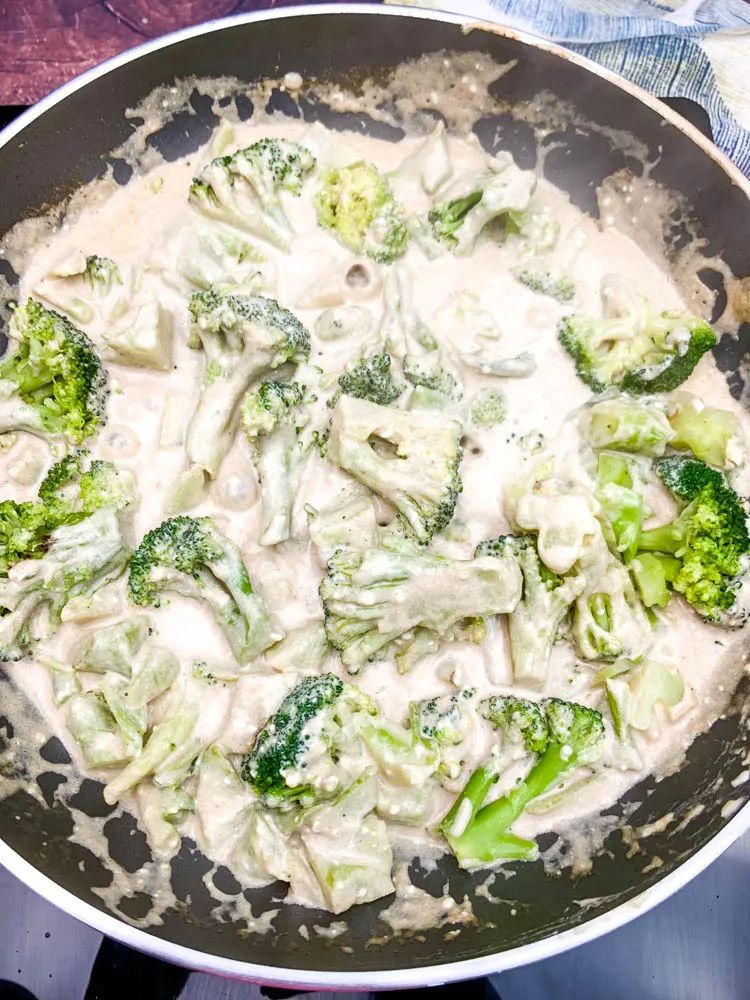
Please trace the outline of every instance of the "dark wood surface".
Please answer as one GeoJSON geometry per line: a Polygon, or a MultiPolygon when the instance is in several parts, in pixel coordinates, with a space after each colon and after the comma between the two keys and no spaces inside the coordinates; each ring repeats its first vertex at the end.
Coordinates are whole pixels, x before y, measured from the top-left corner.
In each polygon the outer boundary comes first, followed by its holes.
{"type": "Polygon", "coordinates": [[[288,6],[296,0],[0,0],[0,105],[25,105],[32,104],[69,79],[120,52],[167,32],[223,16],[273,7],[288,6]]]}

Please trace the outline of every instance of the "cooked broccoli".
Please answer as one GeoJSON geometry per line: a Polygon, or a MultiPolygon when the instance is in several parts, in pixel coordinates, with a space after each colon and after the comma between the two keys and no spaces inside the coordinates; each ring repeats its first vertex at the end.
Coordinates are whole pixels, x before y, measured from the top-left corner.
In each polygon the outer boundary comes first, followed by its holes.
{"type": "Polygon", "coordinates": [[[372,318],[368,310],[356,305],[342,305],[332,307],[325,310],[319,315],[314,324],[314,331],[318,339],[328,342],[340,340],[349,337],[355,337],[368,333],[372,324],[372,318]]]}
{"type": "Polygon", "coordinates": [[[48,548],[51,532],[62,525],[74,523],[104,507],[121,509],[135,500],[136,492],[131,474],[116,468],[113,463],[99,460],[90,461],[87,451],[78,451],[67,456],[52,466],[39,488],[39,501],[18,502],[7,500],[0,503],[0,575],[6,574],[9,568],[20,560],[40,558],[48,548]]]}
{"type": "Polygon", "coordinates": [[[654,468],[667,489],[679,498],[689,501],[695,499],[706,485],[713,484],[720,488],[728,486],[726,479],[722,473],[709,467],[702,460],[678,456],[665,456],[654,461],[654,468]]]}
{"type": "Polygon", "coordinates": [[[670,588],[680,568],[680,561],[670,556],[648,552],[638,552],[631,560],[629,567],[644,606],[648,608],[659,607],[666,607],[672,596],[670,588]]]}
{"type": "Polygon", "coordinates": [[[58,526],[49,533],[44,552],[36,558],[22,560],[10,569],[8,577],[0,580],[0,660],[14,660],[24,657],[33,638],[32,620],[40,609],[46,605],[49,623],[57,626],[64,604],[78,595],[91,593],[119,576],[125,567],[128,555],[117,510],[104,507],[79,522],[58,526]]]}
{"type": "Polygon", "coordinates": [[[200,399],[187,431],[186,450],[191,463],[215,478],[232,441],[237,413],[242,397],[255,379],[287,362],[303,363],[308,360],[310,349],[310,334],[294,315],[272,299],[244,295],[240,292],[224,292],[212,289],[192,296],[190,303],[194,329],[199,337],[206,357],[206,363],[200,399]]]}
{"type": "Polygon", "coordinates": [[[736,432],[736,420],[733,412],[706,406],[699,398],[681,390],[668,400],[668,416],[674,435],[669,445],[678,451],[691,451],[699,459],[719,468],[726,468],[728,463],[728,447],[736,432]]]}
{"type": "Polygon", "coordinates": [[[131,677],[133,661],[152,630],[148,616],[139,614],[109,626],[88,631],[72,650],[71,656],[74,668],[83,671],[97,673],[115,672],[127,678],[131,677]]]}
{"type": "Polygon", "coordinates": [[[550,297],[561,303],[569,302],[575,297],[575,283],[567,276],[554,277],[549,271],[527,267],[514,269],[513,273],[518,281],[533,292],[550,297]]]}
{"type": "Polygon", "coordinates": [[[383,288],[384,310],[378,332],[378,340],[391,355],[401,358],[410,353],[417,354],[422,351],[436,351],[439,343],[416,311],[413,301],[413,289],[411,275],[404,264],[399,264],[389,270],[385,278],[383,288]]]}
{"type": "Polygon", "coordinates": [[[345,683],[333,673],[305,677],[286,695],[279,707],[258,734],[252,749],[242,760],[241,776],[269,805],[280,806],[289,801],[300,801],[306,805],[339,791],[341,777],[336,767],[339,744],[352,736],[348,730],[355,716],[366,721],[373,712],[368,700],[356,687],[345,683]]]}
{"type": "Polygon", "coordinates": [[[210,518],[179,516],[167,520],[146,534],[130,561],[128,591],[131,601],[138,606],[160,606],[162,591],[171,591],[206,603],[226,637],[238,663],[247,664],[282,636],[274,634],[265,604],[253,590],[240,550],[232,542],[219,532],[210,518]]]}
{"type": "Polygon", "coordinates": [[[684,382],[696,367],[702,356],[716,344],[716,334],[707,322],[675,311],[655,314],[645,312],[599,319],[583,315],[571,315],[563,318],[558,327],[559,340],[575,362],[578,376],[597,393],[614,386],[635,395],[671,392],[684,382]]]}
{"type": "Polygon", "coordinates": [[[292,513],[305,463],[313,444],[309,436],[303,437],[302,433],[309,420],[307,409],[310,401],[306,396],[306,387],[297,382],[287,383],[264,381],[256,391],[248,393],[242,405],[241,416],[243,430],[250,445],[260,482],[262,497],[262,525],[260,541],[264,545],[274,545],[288,539],[291,533],[292,513]]]}
{"type": "Polygon", "coordinates": [[[118,266],[113,260],[95,255],[86,257],[85,266],[82,276],[84,281],[98,294],[106,295],[114,285],[122,285],[122,280],[118,266]]]}
{"type": "Polygon", "coordinates": [[[327,575],[319,586],[326,617],[326,630],[330,643],[340,651],[343,664],[353,672],[400,636],[420,626],[444,636],[462,619],[512,612],[518,601],[521,587],[520,573],[514,561],[505,557],[479,556],[471,560],[461,561],[426,552],[413,543],[395,536],[386,536],[378,548],[336,552],[331,559],[327,575]]]}
{"type": "Polygon", "coordinates": [[[130,680],[112,671],[107,671],[101,682],[101,691],[119,727],[128,758],[136,757],[143,750],[143,738],[148,728],[148,704],[172,687],[180,672],[179,662],[169,650],[156,646],[148,646],[143,649],[137,659],[135,676],[130,680]]]}
{"type": "Polygon", "coordinates": [[[643,496],[639,491],[611,482],[602,486],[597,492],[596,497],[601,505],[604,516],[612,530],[616,548],[626,563],[631,561],[637,550],[644,517],[644,503],[643,496]]]}
{"type": "Polygon", "coordinates": [[[440,698],[436,697],[417,702],[412,702],[410,706],[410,715],[411,729],[419,740],[429,745],[434,745],[440,748],[458,746],[463,743],[472,727],[472,721],[466,710],[468,703],[474,699],[476,692],[473,688],[464,688],[460,693],[440,698]]]}
{"type": "Polygon", "coordinates": [[[404,411],[345,396],[338,401],[333,413],[328,454],[332,461],[374,492],[391,502],[410,531],[420,542],[426,542],[450,522],[462,487],[459,470],[462,453],[460,444],[461,424],[452,417],[437,411],[418,410],[404,411]]]}
{"type": "Polygon", "coordinates": [[[504,394],[500,390],[487,388],[479,391],[472,397],[470,405],[470,417],[473,424],[480,427],[487,428],[503,422],[507,415],[507,406],[504,394]]]}
{"type": "Polygon", "coordinates": [[[158,302],[150,302],[139,309],[132,324],[124,329],[107,329],[102,332],[102,338],[114,355],[114,359],[124,365],[149,368],[159,371],[169,371],[173,364],[173,329],[172,314],[158,302]]]}
{"type": "Polygon", "coordinates": [[[605,725],[599,711],[576,703],[552,698],[540,702],[539,709],[544,716],[543,724],[527,702],[508,706],[496,716],[504,734],[513,740],[519,737],[532,762],[528,774],[512,790],[485,806],[484,801],[499,776],[498,759],[491,759],[476,770],[443,821],[441,828],[461,867],[471,869],[503,859],[534,860],[538,853],[537,843],[514,836],[510,829],[529,804],[578,767],[594,762],[600,756],[605,725]]]}
{"type": "MultiPolygon", "coordinates": [[[[687,600],[705,620],[727,626],[744,624],[747,614],[737,604],[738,579],[746,567],[750,545],[745,512],[739,497],[731,488],[710,478],[674,521],[642,532],[639,544],[641,550],[670,556],[680,561],[670,585],[687,600]]],[[[678,488],[685,491],[684,480],[678,477],[678,488]]]]}
{"type": "Polygon", "coordinates": [[[408,730],[386,718],[377,717],[362,728],[361,734],[368,751],[375,761],[381,774],[386,781],[397,786],[420,790],[424,788],[435,773],[439,763],[439,752],[435,745],[422,740],[417,730],[412,727],[408,730]]]}
{"type": "Polygon", "coordinates": [[[627,740],[631,728],[646,732],[652,729],[654,722],[653,713],[657,700],[668,710],[676,708],[683,699],[685,692],[685,685],[678,671],[652,660],[646,660],[631,669],[624,675],[605,679],[606,692],[617,735],[620,740],[627,740]]]}
{"type": "Polygon", "coordinates": [[[363,490],[354,495],[345,494],[339,503],[322,511],[318,511],[310,505],[306,505],[310,538],[317,551],[321,563],[326,566],[333,553],[343,548],[353,548],[371,547],[377,545],[378,527],[375,512],[370,494],[363,490]]]}
{"type": "Polygon", "coordinates": [[[623,397],[602,400],[594,403],[583,411],[580,421],[581,433],[594,449],[610,449],[638,453],[650,456],[662,456],[675,435],[662,408],[657,405],[623,397]]]}
{"type": "Polygon", "coordinates": [[[471,253],[480,235],[487,225],[497,218],[513,212],[523,212],[527,207],[536,185],[534,173],[517,169],[510,154],[501,154],[488,162],[488,169],[484,172],[460,178],[450,187],[443,198],[433,206],[428,215],[428,221],[435,239],[457,255],[467,255],[471,253]]]}
{"type": "Polygon", "coordinates": [[[534,374],[537,368],[537,363],[534,355],[525,350],[514,357],[496,357],[488,356],[484,350],[461,353],[460,359],[463,364],[478,371],[482,374],[498,377],[527,378],[534,374]]]}
{"type": "MultiPolygon", "coordinates": [[[[385,406],[395,402],[404,390],[404,386],[395,380],[391,371],[391,356],[387,353],[364,356],[341,375],[338,381],[341,393],[359,399],[363,399],[385,406]]],[[[334,406],[340,393],[329,401],[329,406],[334,406]]]]}
{"type": "Polygon", "coordinates": [[[90,339],[63,316],[30,299],[14,310],[8,328],[8,334],[13,346],[0,363],[0,432],[25,431],[53,441],[59,438],[76,445],[96,432],[105,419],[108,377],[90,339]]]}
{"type": "Polygon", "coordinates": [[[315,159],[308,149],[290,140],[265,138],[231,155],[218,157],[209,163],[192,183],[189,196],[191,202],[206,215],[237,226],[285,250],[289,250],[294,235],[282,207],[280,193],[283,189],[298,196],[305,180],[315,167],[315,159]]]}
{"type": "Polygon", "coordinates": [[[561,622],[571,605],[584,589],[586,580],[580,575],[560,576],[550,571],[540,559],[534,536],[529,534],[501,536],[495,540],[482,542],[477,549],[477,554],[500,556],[504,555],[517,561],[523,580],[522,597],[509,618],[511,656],[515,681],[534,687],[541,687],[546,682],[551,651],[561,622]]]}
{"type": "Polygon", "coordinates": [[[319,804],[305,813],[300,828],[300,838],[304,846],[304,851],[320,888],[325,905],[333,914],[342,913],[356,904],[363,904],[393,893],[394,887],[391,878],[393,856],[385,823],[373,814],[380,788],[373,772],[367,769],[356,781],[333,801],[319,804]]]}
{"type": "Polygon", "coordinates": [[[404,377],[413,387],[422,387],[439,393],[452,400],[459,401],[462,397],[462,390],[456,378],[443,366],[440,354],[415,355],[407,354],[403,359],[402,365],[404,377]]]}
{"type": "Polygon", "coordinates": [[[359,161],[346,167],[326,169],[322,175],[322,184],[314,198],[318,224],[322,227],[331,230],[342,243],[359,255],[365,255],[379,263],[392,264],[405,253],[408,240],[403,208],[393,195],[387,181],[372,164],[359,161]]]}
{"type": "Polygon", "coordinates": [[[479,708],[480,714],[498,731],[502,734],[502,756],[507,763],[517,752],[539,754],[545,752],[550,736],[549,729],[543,705],[529,700],[510,695],[492,695],[481,700],[479,708]]]}
{"type": "Polygon", "coordinates": [[[607,548],[602,535],[581,557],[578,568],[586,583],[585,589],[576,599],[573,618],[573,637],[579,655],[586,659],[615,659],[622,656],[636,658],[644,653],[650,642],[651,631],[648,618],[636,592],[627,569],[607,548]]]}

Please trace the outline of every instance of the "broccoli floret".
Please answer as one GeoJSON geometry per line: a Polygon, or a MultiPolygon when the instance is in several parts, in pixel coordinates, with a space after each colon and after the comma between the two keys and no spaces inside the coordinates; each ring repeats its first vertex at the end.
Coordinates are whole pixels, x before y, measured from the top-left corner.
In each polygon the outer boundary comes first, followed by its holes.
{"type": "Polygon", "coordinates": [[[190,462],[214,478],[232,442],[237,414],[242,397],[255,379],[287,362],[303,363],[309,359],[310,335],[295,316],[272,299],[245,295],[238,292],[224,292],[214,289],[191,296],[190,305],[194,329],[200,339],[207,360],[199,403],[187,431],[186,449],[190,462]]]}
{"type": "Polygon", "coordinates": [[[378,527],[371,495],[364,489],[354,495],[345,494],[339,503],[319,512],[309,504],[304,507],[309,519],[308,524],[310,539],[316,549],[320,562],[326,567],[331,556],[337,551],[343,548],[365,548],[377,545],[378,527]]]}
{"type": "Polygon", "coordinates": [[[345,730],[355,715],[367,720],[373,712],[366,697],[356,688],[343,682],[334,674],[328,673],[320,676],[306,677],[297,683],[259,733],[252,749],[242,760],[241,776],[269,805],[278,806],[296,800],[308,805],[318,799],[327,797],[341,789],[339,780],[329,780],[337,777],[336,762],[338,743],[350,735],[345,730]]]}
{"type": "Polygon", "coordinates": [[[408,240],[403,208],[393,195],[387,181],[372,164],[359,161],[346,167],[326,169],[322,175],[322,185],[316,193],[314,201],[319,225],[332,231],[341,242],[358,254],[367,256],[379,263],[392,264],[405,253],[408,240]]]}
{"type": "Polygon", "coordinates": [[[47,548],[50,532],[54,526],[50,521],[50,512],[46,505],[32,501],[20,503],[10,500],[6,500],[0,503],[0,575],[6,575],[9,568],[22,559],[37,558],[41,557],[47,548]]]}
{"type": "Polygon", "coordinates": [[[671,392],[684,382],[693,371],[703,355],[716,344],[716,336],[709,324],[702,320],[679,312],[666,312],[659,314],[633,312],[629,315],[610,318],[594,318],[583,315],[564,316],[558,327],[559,340],[575,362],[578,376],[597,393],[614,386],[635,395],[671,392]]]}
{"type": "Polygon", "coordinates": [[[738,577],[745,571],[750,545],[745,512],[738,495],[728,486],[710,479],[676,519],[665,525],[644,531],[641,536],[639,546],[641,550],[667,555],[679,560],[680,566],[670,583],[706,621],[728,626],[745,624],[746,613],[737,604],[738,577]]]}
{"type": "Polygon", "coordinates": [[[681,451],[691,451],[698,459],[722,469],[727,467],[727,449],[736,432],[736,417],[731,411],[705,406],[700,399],[687,392],[677,392],[669,401],[668,419],[675,435],[670,442],[672,448],[681,451]]]}
{"type": "Polygon", "coordinates": [[[582,435],[594,449],[610,449],[638,453],[650,456],[662,456],[667,445],[671,443],[675,435],[662,408],[656,405],[626,398],[613,398],[599,401],[584,410],[580,422],[582,435]]]}
{"type": "Polygon", "coordinates": [[[499,389],[482,389],[473,396],[470,405],[470,417],[473,424],[482,428],[490,427],[503,422],[507,415],[507,406],[504,394],[499,389]]]}
{"type": "Polygon", "coordinates": [[[260,481],[262,496],[262,527],[260,541],[262,545],[274,545],[289,539],[291,532],[292,512],[305,462],[313,443],[309,437],[303,437],[302,433],[308,422],[306,387],[297,382],[282,383],[266,381],[254,392],[248,393],[242,405],[241,417],[244,433],[250,445],[260,481]]]}
{"type": "Polygon", "coordinates": [[[569,302],[575,297],[575,285],[571,278],[565,276],[555,277],[548,271],[526,267],[514,269],[513,273],[518,281],[533,292],[550,297],[561,303],[569,302]]]}
{"type": "Polygon", "coordinates": [[[420,626],[444,637],[463,619],[509,612],[516,606],[520,593],[520,574],[514,561],[503,557],[480,556],[468,561],[459,561],[427,552],[407,540],[388,535],[377,548],[336,552],[331,559],[327,574],[320,586],[320,595],[325,609],[327,634],[330,644],[340,651],[343,664],[353,672],[400,636],[420,626]]]}
{"type": "Polygon", "coordinates": [[[718,487],[724,487],[728,485],[725,478],[721,472],[711,468],[701,460],[677,456],[666,456],[655,460],[653,464],[655,470],[667,489],[679,498],[690,501],[695,499],[706,485],[712,484],[718,487]]]}
{"type": "Polygon", "coordinates": [[[544,752],[549,741],[549,728],[543,708],[535,702],[514,696],[494,695],[481,700],[479,708],[480,714],[497,730],[502,734],[503,749],[519,748],[526,753],[539,754],[544,752]]]}
{"type": "Polygon", "coordinates": [[[411,729],[420,741],[440,747],[458,746],[463,743],[472,727],[472,722],[466,710],[468,703],[474,699],[476,692],[473,688],[465,688],[460,693],[441,698],[432,698],[410,704],[411,729]]]}
{"type": "Polygon", "coordinates": [[[217,530],[211,519],[180,516],[167,520],[146,534],[131,560],[128,587],[130,601],[139,606],[160,606],[162,591],[171,591],[206,603],[226,637],[238,662],[242,664],[248,663],[282,636],[274,633],[265,604],[253,590],[240,550],[217,530]]]}
{"type": "Polygon", "coordinates": [[[281,205],[280,190],[286,190],[298,196],[305,180],[315,167],[315,157],[304,147],[290,140],[265,138],[233,154],[213,159],[192,183],[189,196],[191,202],[207,216],[228,222],[274,244],[283,250],[289,250],[294,235],[281,205]]]}
{"type": "Polygon", "coordinates": [[[7,578],[0,579],[0,660],[15,660],[24,657],[32,640],[32,619],[43,606],[47,607],[48,619],[52,626],[59,624],[61,611],[67,602],[78,595],[92,593],[121,574],[127,562],[128,555],[117,511],[111,508],[103,508],[74,524],[63,524],[50,532],[45,544],[45,550],[39,557],[18,562],[11,569],[7,578]]]}
{"type": "Polygon", "coordinates": [[[501,154],[489,161],[487,171],[458,179],[428,214],[428,223],[436,240],[457,255],[466,255],[471,253],[481,233],[493,220],[511,213],[525,211],[536,186],[536,178],[532,172],[517,169],[510,154],[501,154]]]}
{"type": "Polygon", "coordinates": [[[518,730],[520,718],[530,718],[533,724],[521,730],[522,738],[531,739],[531,734],[537,735],[530,771],[512,790],[485,806],[484,802],[492,786],[499,777],[498,762],[492,759],[476,770],[443,821],[441,828],[461,867],[471,869],[503,859],[534,860],[538,853],[537,843],[514,836],[510,828],[530,803],[578,767],[595,761],[600,754],[604,735],[604,723],[600,713],[589,707],[556,699],[546,699],[539,704],[548,730],[548,739],[544,741],[542,725],[533,722],[534,714],[517,708],[506,713],[510,731],[518,730]]]}
{"type": "Polygon", "coordinates": [[[441,412],[421,410],[404,411],[345,396],[340,399],[333,412],[328,452],[330,459],[364,485],[393,504],[407,527],[420,542],[427,542],[450,522],[462,487],[459,470],[462,453],[460,444],[461,426],[457,420],[441,412]]]}
{"type": "MultiPolygon", "coordinates": [[[[387,353],[364,356],[341,375],[338,382],[342,393],[355,398],[368,400],[379,405],[386,406],[396,401],[404,390],[404,386],[395,380],[391,371],[391,356],[387,353]]],[[[329,406],[335,405],[337,397],[329,402],[329,406]]]]}
{"type": "Polygon", "coordinates": [[[560,624],[571,605],[584,589],[585,581],[581,575],[561,576],[550,571],[540,559],[535,537],[529,533],[516,536],[508,535],[479,544],[476,554],[504,555],[517,561],[523,580],[522,598],[509,616],[509,629],[512,661],[515,681],[534,687],[542,687],[547,679],[550,655],[560,624]]]}
{"type": "Polygon", "coordinates": [[[93,345],[87,337],[63,316],[29,298],[25,305],[15,308],[7,332],[14,345],[0,364],[0,432],[25,431],[52,440],[62,438],[72,444],[78,444],[96,432],[105,419],[108,376],[93,345]]]}
{"type": "Polygon", "coordinates": [[[99,460],[90,461],[86,451],[78,451],[67,456],[52,466],[39,488],[39,501],[19,503],[9,500],[0,503],[0,575],[6,574],[9,568],[22,559],[41,558],[47,549],[52,531],[64,524],[72,524],[104,507],[122,509],[135,500],[136,493],[132,477],[128,472],[117,470],[113,463],[99,460]]]}
{"type": "Polygon", "coordinates": [[[459,401],[462,397],[462,391],[456,378],[442,366],[440,355],[433,356],[427,355],[418,356],[407,354],[403,359],[402,365],[404,377],[413,387],[422,387],[439,393],[452,400],[459,401]]]}
{"type": "Polygon", "coordinates": [[[98,294],[107,295],[114,285],[122,285],[122,280],[118,266],[113,260],[95,255],[86,257],[85,268],[82,274],[83,280],[98,294]]]}

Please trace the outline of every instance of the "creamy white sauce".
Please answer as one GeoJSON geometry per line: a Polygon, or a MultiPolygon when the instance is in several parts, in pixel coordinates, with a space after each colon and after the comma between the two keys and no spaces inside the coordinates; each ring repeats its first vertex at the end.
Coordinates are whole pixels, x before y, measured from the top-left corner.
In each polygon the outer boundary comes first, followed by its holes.
{"type": "MultiPolygon", "coordinates": [[[[20,297],[44,296],[74,254],[95,254],[114,259],[126,277],[122,324],[132,321],[135,307],[157,301],[172,316],[175,367],[163,373],[107,361],[112,381],[108,423],[97,439],[86,443],[94,455],[120,462],[135,473],[142,499],[133,521],[133,542],[165,518],[175,484],[187,468],[183,435],[199,393],[203,354],[188,347],[188,291],[174,273],[189,231],[201,218],[186,202],[190,181],[217,151],[214,144],[185,159],[156,167],[84,208],[25,256],[20,297]]],[[[563,454],[571,433],[569,416],[590,397],[555,335],[558,319],[573,308],[529,291],[513,277],[514,247],[484,240],[468,258],[446,255],[429,262],[414,244],[403,261],[413,280],[415,309],[452,359],[471,348],[476,325],[489,313],[499,339],[483,342],[504,357],[532,351],[538,366],[531,379],[493,379],[466,367],[460,368],[466,399],[482,387],[501,385],[507,401],[507,420],[493,429],[468,428],[462,469],[463,489],[453,520],[467,528],[464,541],[435,540],[435,549],[468,558],[477,542],[509,530],[502,494],[540,458],[529,446],[529,436],[539,432],[552,453],[563,454]],[[458,302],[473,304],[462,323],[455,318],[458,302]]],[[[720,712],[736,685],[737,636],[704,624],[678,600],[673,600],[652,651],[653,657],[680,671],[690,691],[688,711],[635,739],[644,771],[609,768],[598,773],[588,788],[543,814],[526,813],[513,829],[522,837],[567,828],[616,802],[627,788],[650,772],[663,773],[677,766],[689,744],[720,712]]],[[[191,513],[208,515],[242,550],[253,584],[285,631],[323,616],[317,590],[323,572],[308,538],[305,503],[324,510],[347,490],[348,477],[314,454],[305,472],[294,512],[292,538],[274,549],[259,545],[260,493],[248,448],[239,433],[217,477],[191,513]]],[[[215,741],[229,754],[243,753],[297,678],[257,665],[257,672],[211,685],[193,675],[192,664],[201,659],[216,677],[231,661],[231,652],[215,622],[201,606],[174,595],[151,615],[159,641],[181,659],[180,693],[201,708],[196,738],[204,745],[215,741]]],[[[275,297],[313,331],[323,307],[356,303],[370,317],[369,331],[377,329],[382,310],[382,267],[366,264],[374,280],[366,293],[348,286],[344,277],[358,259],[317,226],[308,185],[304,197],[281,196],[296,238],[289,256],[264,243],[262,269],[275,297]]],[[[549,264],[568,273],[577,287],[574,309],[600,315],[600,280],[611,272],[631,279],[659,310],[683,307],[672,279],[624,233],[582,215],[559,191],[541,179],[534,200],[560,220],[561,234],[549,264]]],[[[389,660],[366,665],[355,681],[389,718],[406,723],[409,702],[473,685],[480,694],[509,691],[513,679],[504,627],[495,620],[482,643],[447,642],[403,676],[389,660]]],[[[234,123],[229,149],[247,146],[260,137],[283,136],[309,147],[321,163],[347,163],[363,158],[390,172],[419,147],[421,140],[409,138],[393,144],[354,134],[343,135],[277,117],[262,123],[234,123]]],[[[424,829],[390,828],[398,856],[430,855],[443,849],[431,831],[448,807],[465,777],[489,752],[493,735],[480,718],[461,750],[462,778],[451,788],[434,787],[424,829]]],[[[52,700],[48,671],[38,662],[25,661],[7,667],[12,677],[40,708],[48,725],[81,764],[80,754],[52,700]]],[[[572,648],[563,642],[555,647],[545,693],[594,702],[588,667],[576,667],[572,648]]],[[[744,428],[748,420],[709,357],[704,359],[684,387],[711,405],[733,410],[744,428]]],[[[20,501],[34,497],[42,467],[19,473],[19,456],[29,442],[25,438],[0,458],[0,495],[20,501]]],[[[311,360],[333,379],[371,336],[331,341],[313,337],[311,360]]],[[[38,644],[37,661],[48,655],[65,662],[83,627],[67,621],[55,636],[38,644]]],[[[481,167],[485,156],[475,141],[449,137],[449,151],[455,175],[481,167]]],[[[403,892],[385,918],[392,929],[411,927],[424,902],[416,889],[403,892]]],[[[416,183],[396,182],[393,187],[409,212],[426,210],[431,201],[416,183]]],[[[123,580],[110,586],[111,616],[92,625],[118,620],[128,610],[123,580]]],[[[103,338],[108,321],[96,316],[79,324],[106,354],[103,338]]],[[[448,923],[454,901],[433,900],[430,919],[448,923]]],[[[193,816],[182,829],[201,840],[200,822],[193,816]]],[[[653,504],[667,517],[669,500],[663,494],[653,504]]],[[[333,653],[326,666],[347,676],[333,653]]],[[[214,860],[232,866],[230,856],[214,856],[214,860]]],[[[579,852],[590,857],[590,841],[579,852]]],[[[138,810],[132,796],[124,804],[138,810]]]]}

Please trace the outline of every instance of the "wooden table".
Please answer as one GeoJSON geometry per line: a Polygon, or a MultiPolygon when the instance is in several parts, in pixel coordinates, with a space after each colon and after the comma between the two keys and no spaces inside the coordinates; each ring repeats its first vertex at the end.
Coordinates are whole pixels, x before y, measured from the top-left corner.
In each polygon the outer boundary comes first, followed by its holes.
{"type": "Polygon", "coordinates": [[[273,7],[288,6],[300,0],[0,0],[0,105],[31,105],[69,79],[120,52],[171,31],[219,17],[273,7]]]}

